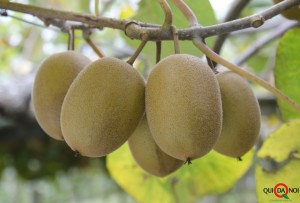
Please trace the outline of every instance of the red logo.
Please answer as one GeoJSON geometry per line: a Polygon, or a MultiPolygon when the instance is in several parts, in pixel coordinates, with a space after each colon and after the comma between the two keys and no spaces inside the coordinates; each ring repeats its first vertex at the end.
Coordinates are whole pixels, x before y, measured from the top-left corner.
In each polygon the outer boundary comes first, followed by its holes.
{"type": "Polygon", "coordinates": [[[288,195],[287,195],[289,191],[289,189],[287,185],[283,183],[279,183],[275,185],[274,188],[274,193],[278,198],[282,198],[289,199],[288,195]]]}

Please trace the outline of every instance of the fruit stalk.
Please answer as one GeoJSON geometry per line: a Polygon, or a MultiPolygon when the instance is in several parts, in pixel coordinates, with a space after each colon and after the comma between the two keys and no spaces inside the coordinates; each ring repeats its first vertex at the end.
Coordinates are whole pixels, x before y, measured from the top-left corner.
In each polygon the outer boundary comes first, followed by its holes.
{"type": "Polygon", "coordinates": [[[161,41],[156,41],[156,63],[158,63],[160,61],[161,57],[161,47],[162,45],[161,41]]]}
{"type": "Polygon", "coordinates": [[[164,31],[168,31],[171,27],[172,25],[173,15],[170,7],[166,0],[159,0],[159,3],[164,12],[165,16],[165,20],[162,26],[162,30],[164,31]]]}
{"type": "Polygon", "coordinates": [[[68,50],[74,50],[74,39],[75,41],[74,36],[74,29],[70,28],[67,33],[68,33],[68,50]]]}
{"type": "Polygon", "coordinates": [[[142,50],[148,41],[148,35],[146,34],[144,34],[142,38],[141,44],[139,46],[135,52],[130,58],[127,62],[128,64],[132,65],[142,50]]]}
{"type": "Polygon", "coordinates": [[[179,42],[178,34],[177,30],[175,26],[173,26],[171,27],[173,35],[174,47],[175,54],[179,54],[180,53],[180,49],[179,42]]]}
{"type": "Polygon", "coordinates": [[[99,58],[103,58],[104,56],[104,55],[98,48],[91,39],[90,36],[91,32],[88,30],[83,30],[82,34],[84,39],[93,50],[99,57],[99,58]]]}
{"type": "Polygon", "coordinates": [[[187,18],[190,25],[190,27],[197,26],[199,25],[198,21],[196,16],[187,4],[182,0],[173,0],[173,2],[181,11],[186,17],[187,18]]]}

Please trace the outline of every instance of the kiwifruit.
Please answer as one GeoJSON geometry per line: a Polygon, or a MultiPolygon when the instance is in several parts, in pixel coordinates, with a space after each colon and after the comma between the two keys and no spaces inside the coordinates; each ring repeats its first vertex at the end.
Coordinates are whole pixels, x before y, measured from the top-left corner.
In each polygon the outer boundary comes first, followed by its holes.
{"type": "Polygon", "coordinates": [[[136,128],[145,111],[145,81],[137,71],[129,64],[119,59],[111,57],[105,57],[95,61],[89,65],[79,74],[70,87],[63,102],[61,114],[61,122],[62,130],[66,143],[75,151],[82,156],[95,157],[99,157],[104,156],[118,148],[126,141],[136,128]]]}
{"type": "MultiPolygon", "coordinates": [[[[296,7],[293,7],[281,13],[283,16],[287,18],[292,20],[296,20],[300,21],[300,7],[298,6],[294,6],[296,7]]],[[[274,4],[276,4],[282,1],[283,0],[273,0],[274,4]]]]}
{"type": "Polygon", "coordinates": [[[174,158],[168,155],[161,150],[155,142],[152,136],[148,125],[146,115],[144,117],[138,126],[128,140],[129,147],[134,158],[140,167],[149,173],[155,176],[162,177],[166,176],[170,174],[175,171],[183,165],[183,161],[174,158]]]}
{"type": "Polygon", "coordinates": [[[67,51],[65,52],[57,53],[50,56],[43,61],[38,70],[34,82],[32,92],[32,102],[35,116],[39,124],[44,131],[50,136],[55,139],[60,140],[64,139],[61,131],[60,122],[60,116],[62,103],[66,93],[73,80],[84,67],[91,62],[88,58],[81,54],[77,52],[73,51],[67,51]]]}
{"type": "Polygon", "coordinates": [[[154,68],[150,74],[146,87],[146,111],[149,127],[155,141],[163,151],[174,158],[186,161],[201,157],[209,152],[215,144],[220,133],[222,124],[222,110],[220,89],[215,75],[208,65],[195,56],[184,54],[176,54],[167,57],[159,62],[154,68]]]}
{"type": "Polygon", "coordinates": [[[256,98],[250,86],[247,81],[240,76],[233,72],[228,71],[221,73],[217,74],[217,78],[220,86],[222,102],[223,114],[223,121],[221,134],[214,148],[219,153],[229,156],[238,158],[242,156],[252,148],[256,142],[259,134],[260,128],[260,109],[256,98]]]}

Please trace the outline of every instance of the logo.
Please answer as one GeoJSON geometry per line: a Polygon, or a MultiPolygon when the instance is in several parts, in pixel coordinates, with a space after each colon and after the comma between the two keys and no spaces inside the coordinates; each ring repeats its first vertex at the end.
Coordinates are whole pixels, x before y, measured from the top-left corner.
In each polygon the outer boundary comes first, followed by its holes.
{"type": "Polygon", "coordinates": [[[275,185],[274,188],[274,193],[278,198],[282,198],[289,199],[288,195],[289,189],[287,185],[283,183],[279,183],[275,185]]]}
{"type": "Polygon", "coordinates": [[[293,194],[298,193],[298,195],[300,190],[299,187],[289,187],[284,183],[278,183],[272,188],[266,188],[268,187],[263,188],[263,192],[268,195],[269,194],[273,194],[276,199],[276,200],[283,201],[291,201],[290,196],[290,194],[293,194]]]}

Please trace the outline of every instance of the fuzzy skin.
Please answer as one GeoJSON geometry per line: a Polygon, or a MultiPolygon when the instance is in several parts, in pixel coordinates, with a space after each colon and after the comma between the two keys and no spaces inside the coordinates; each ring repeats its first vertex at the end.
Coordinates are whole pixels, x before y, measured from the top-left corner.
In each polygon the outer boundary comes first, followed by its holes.
{"type": "Polygon", "coordinates": [[[247,81],[235,73],[230,71],[219,73],[217,76],[219,83],[221,91],[222,102],[223,112],[223,123],[221,135],[214,149],[218,152],[225,155],[233,157],[240,157],[250,150],[254,145],[258,138],[260,130],[260,110],[257,99],[254,94],[247,81]]]}
{"type": "Polygon", "coordinates": [[[115,150],[128,140],[129,136],[133,133],[144,113],[145,109],[145,84],[144,80],[138,72],[130,65],[123,61],[116,58],[109,57],[105,57],[90,64],[85,70],[81,72],[72,84],[66,95],[62,108],[61,117],[61,121],[62,131],[67,144],[75,151],[83,156],[94,157],[99,157],[104,156],[115,150]]]}
{"type": "Polygon", "coordinates": [[[32,95],[32,102],[35,115],[37,121],[43,130],[50,136],[55,139],[60,140],[64,139],[61,131],[60,120],[61,107],[65,96],[69,87],[75,78],[83,68],[91,62],[88,58],[81,54],[77,52],[73,51],[67,51],[52,55],[43,61],[38,70],[35,79],[33,86],[32,95]]]}
{"type": "MultiPolygon", "coordinates": [[[[283,16],[287,18],[292,20],[296,20],[300,21],[300,10],[299,6],[294,6],[296,7],[293,7],[289,9],[288,10],[281,13],[283,16]]],[[[273,0],[274,4],[276,4],[282,1],[283,0],[273,0]]]]}
{"type": "Polygon", "coordinates": [[[155,176],[162,177],[166,176],[170,174],[178,169],[183,165],[183,161],[174,158],[168,155],[161,150],[155,142],[151,134],[147,121],[146,117],[145,115],[141,122],[133,133],[128,140],[129,147],[134,158],[140,167],[144,169],[147,172],[155,176]]]}
{"type": "Polygon", "coordinates": [[[164,152],[177,159],[185,161],[201,157],[209,152],[215,144],[221,131],[222,121],[222,111],[220,89],[216,78],[209,66],[197,57],[185,54],[175,54],[167,57],[159,62],[154,68],[150,74],[146,88],[146,110],[149,127],[154,139],[158,145],[164,152]]]}

